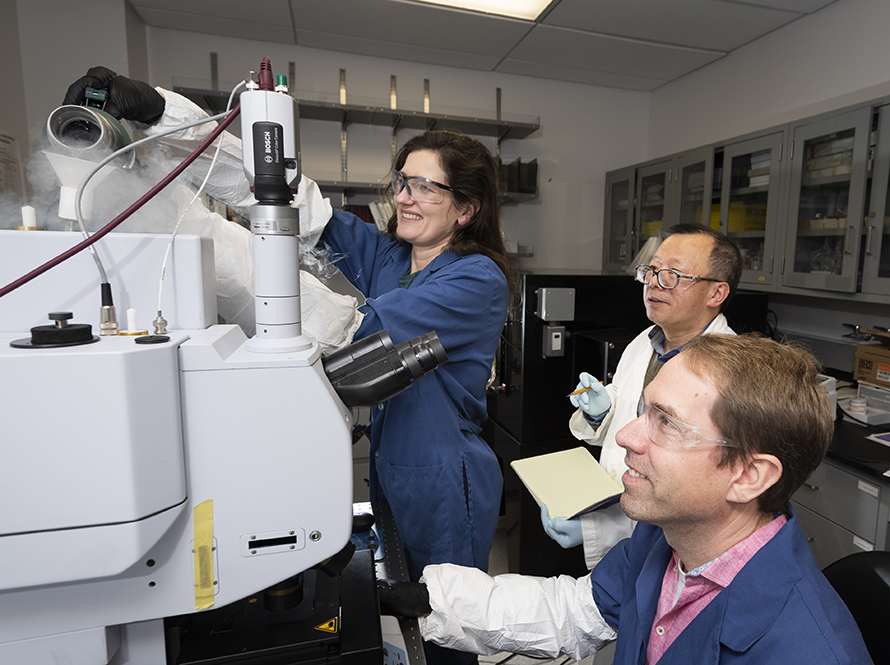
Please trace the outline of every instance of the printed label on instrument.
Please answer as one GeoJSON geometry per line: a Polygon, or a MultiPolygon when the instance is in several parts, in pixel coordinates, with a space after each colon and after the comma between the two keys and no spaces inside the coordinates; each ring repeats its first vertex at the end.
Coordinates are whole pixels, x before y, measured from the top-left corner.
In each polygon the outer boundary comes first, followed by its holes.
{"type": "Polygon", "coordinates": [[[860,480],[858,483],[858,488],[862,491],[875,497],[879,497],[880,489],[876,486],[871,485],[865,482],[860,480]]]}
{"type": "Polygon", "coordinates": [[[338,620],[336,617],[315,627],[315,631],[316,630],[329,633],[337,633],[338,620]]]}

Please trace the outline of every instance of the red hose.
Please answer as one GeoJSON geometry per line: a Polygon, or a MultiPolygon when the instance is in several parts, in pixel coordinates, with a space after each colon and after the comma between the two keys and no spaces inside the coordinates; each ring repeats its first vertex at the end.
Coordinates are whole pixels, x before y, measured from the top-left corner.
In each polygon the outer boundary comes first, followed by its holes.
{"type": "Polygon", "coordinates": [[[164,188],[198,157],[204,151],[210,146],[213,142],[237,116],[240,112],[240,102],[232,110],[218,125],[204,141],[179,165],[133,204],[109,223],[86,239],[35,269],[0,289],[0,298],[78,253],[96,242],[118,226],[164,188]]]}

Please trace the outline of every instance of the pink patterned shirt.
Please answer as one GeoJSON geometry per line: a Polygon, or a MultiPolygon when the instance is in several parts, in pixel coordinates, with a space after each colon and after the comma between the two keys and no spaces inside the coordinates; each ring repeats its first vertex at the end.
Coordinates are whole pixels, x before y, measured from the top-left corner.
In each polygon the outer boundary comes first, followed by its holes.
{"type": "Polygon", "coordinates": [[[762,546],[766,544],[788,520],[783,514],[762,527],[715,559],[686,574],[680,570],[678,554],[674,552],[665,572],[660,596],[648,643],[646,661],[647,665],[655,665],[676,638],[722,589],[728,586],[737,574],[762,546]],[[681,575],[686,579],[681,581],[681,575]]]}

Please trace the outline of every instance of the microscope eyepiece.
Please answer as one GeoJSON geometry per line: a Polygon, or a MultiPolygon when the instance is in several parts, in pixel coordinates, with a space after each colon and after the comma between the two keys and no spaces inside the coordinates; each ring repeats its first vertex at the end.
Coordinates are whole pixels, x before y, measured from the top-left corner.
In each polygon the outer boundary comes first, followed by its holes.
{"type": "Polygon", "coordinates": [[[421,378],[447,361],[447,355],[438,337],[434,331],[399,344],[394,345],[386,331],[381,331],[326,356],[321,360],[326,373],[339,397],[348,407],[369,406],[383,402],[408,389],[414,380],[421,378]]]}

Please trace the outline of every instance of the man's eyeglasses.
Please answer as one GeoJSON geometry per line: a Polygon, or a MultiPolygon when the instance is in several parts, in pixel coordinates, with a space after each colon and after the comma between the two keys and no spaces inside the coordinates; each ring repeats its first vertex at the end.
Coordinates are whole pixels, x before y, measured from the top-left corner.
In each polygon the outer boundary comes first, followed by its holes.
{"type": "Polygon", "coordinates": [[[682,422],[671,416],[655,405],[647,404],[641,395],[637,410],[637,416],[644,415],[648,434],[652,442],[662,447],[673,448],[718,447],[737,447],[736,443],[724,438],[706,437],[699,428],[682,422]]]}
{"type": "Polygon", "coordinates": [[[686,280],[684,290],[693,284],[701,281],[718,282],[725,281],[717,279],[697,276],[681,273],[673,269],[663,269],[659,270],[649,265],[638,265],[635,269],[635,280],[647,285],[651,280],[653,275],[655,276],[659,287],[666,290],[671,290],[677,288],[681,280],[686,280]]]}
{"type": "Polygon", "coordinates": [[[400,171],[394,170],[392,174],[392,192],[394,197],[406,188],[409,197],[416,202],[435,203],[442,203],[446,196],[445,192],[457,193],[454,188],[419,176],[407,176],[400,171]]]}

